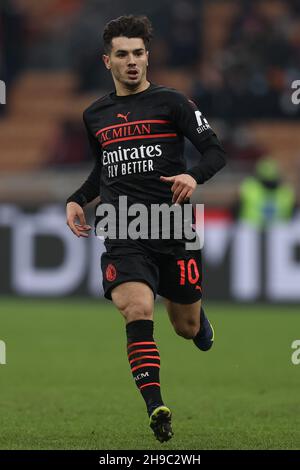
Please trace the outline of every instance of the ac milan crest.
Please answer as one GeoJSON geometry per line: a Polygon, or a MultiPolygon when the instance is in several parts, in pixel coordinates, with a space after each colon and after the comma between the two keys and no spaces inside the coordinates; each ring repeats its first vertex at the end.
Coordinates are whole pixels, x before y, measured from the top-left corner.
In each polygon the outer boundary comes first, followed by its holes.
{"type": "Polygon", "coordinates": [[[107,281],[109,281],[111,282],[115,280],[117,275],[116,269],[114,265],[110,263],[107,267],[106,269],[106,273],[105,273],[107,281]]]}

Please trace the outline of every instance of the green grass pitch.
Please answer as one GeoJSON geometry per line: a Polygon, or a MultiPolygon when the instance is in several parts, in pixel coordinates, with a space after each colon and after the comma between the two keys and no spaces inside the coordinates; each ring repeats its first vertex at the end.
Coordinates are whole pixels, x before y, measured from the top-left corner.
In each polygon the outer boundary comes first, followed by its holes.
{"type": "Polygon", "coordinates": [[[6,298],[0,301],[0,339],[6,342],[6,365],[0,365],[0,410],[1,422],[0,449],[219,449],[300,449],[300,366],[291,364],[292,341],[300,338],[300,316],[299,307],[205,303],[207,315],[215,326],[216,340],[213,349],[207,353],[197,350],[193,343],[177,336],[171,326],[162,305],[157,302],[155,312],[155,337],[161,353],[161,381],[164,400],[173,412],[174,439],[161,445],[150,431],[144,403],[132,380],[126,355],[126,342],[123,320],[111,303],[86,299],[45,300],[15,299],[6,298]]]}

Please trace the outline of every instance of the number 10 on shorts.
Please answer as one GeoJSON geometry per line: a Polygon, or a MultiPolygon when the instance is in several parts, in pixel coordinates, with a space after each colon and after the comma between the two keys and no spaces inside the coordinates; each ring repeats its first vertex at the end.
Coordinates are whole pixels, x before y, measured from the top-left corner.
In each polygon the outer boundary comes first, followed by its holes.
{"type": "Polygon", "coordinates": [[[200,276],[196,261],[193,258],[188,260],[178,260],[177,263],[178,267],[179,265],[180,273],[180,285],[185,285],[187,279],[190,284],[196,284],[199,280],[200,276]]]}

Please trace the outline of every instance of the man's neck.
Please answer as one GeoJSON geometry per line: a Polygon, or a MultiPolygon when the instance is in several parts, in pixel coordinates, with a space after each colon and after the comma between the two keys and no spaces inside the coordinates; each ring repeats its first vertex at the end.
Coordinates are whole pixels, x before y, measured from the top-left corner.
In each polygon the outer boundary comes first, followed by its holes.
{"type": "Polygon", "coordinates": [[[127,88],[122,85],[122,86],[115,84],[116,91],[116,95],[119,96],[125,96],[133,94],[139,93],[146,90],[150,85],[150,82],[146,80],[145,81],[137,87],[135,88],[127,88]]]}

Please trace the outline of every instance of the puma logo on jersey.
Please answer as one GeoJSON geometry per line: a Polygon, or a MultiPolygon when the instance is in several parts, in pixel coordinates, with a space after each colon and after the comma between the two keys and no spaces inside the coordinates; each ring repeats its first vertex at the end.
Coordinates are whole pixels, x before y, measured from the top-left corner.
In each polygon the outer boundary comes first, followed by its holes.
{"type": "Polygon", "coordinates": [[[128,115],[131,113],[129,112],[125,115],[124,115],[120,113],[117,114],[117,118],[119,118],[119,117],[125,120],[125,122],[128,122],[128,115]]]}

